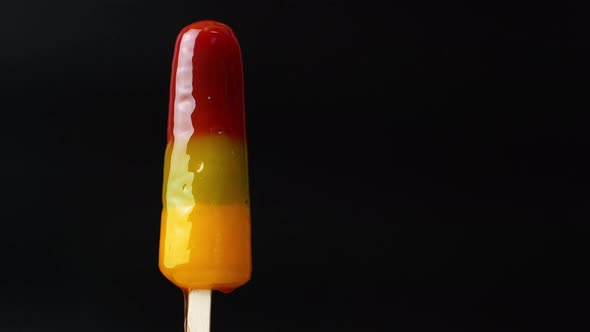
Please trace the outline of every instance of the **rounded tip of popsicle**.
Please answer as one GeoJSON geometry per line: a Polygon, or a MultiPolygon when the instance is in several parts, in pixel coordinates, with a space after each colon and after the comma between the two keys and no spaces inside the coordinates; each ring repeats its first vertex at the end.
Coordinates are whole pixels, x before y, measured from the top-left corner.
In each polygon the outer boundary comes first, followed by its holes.
{"type": "Polygon", "coordinates": [[[221,33],[229,37],[235,38],[235,35],[232,29],[227,25],[221,22],[213,20],[201,20],[203,21],[198,21],[190,24],[186,26],[182,29],[180,33],[181,35],[187,31],[192,30],[198,30],[210,32],[215,33],[221,33]]]}

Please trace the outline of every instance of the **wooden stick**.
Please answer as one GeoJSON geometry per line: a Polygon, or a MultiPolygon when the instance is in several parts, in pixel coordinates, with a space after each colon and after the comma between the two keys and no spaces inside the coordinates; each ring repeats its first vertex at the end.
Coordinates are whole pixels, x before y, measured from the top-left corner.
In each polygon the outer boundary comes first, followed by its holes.
{"type": "Polygon", "coordinates": [[[188,294],[186,316],[185,320],[186,332],[210,332],[210,319],[211,297],[211,290],[190,290],[188,294]]]}

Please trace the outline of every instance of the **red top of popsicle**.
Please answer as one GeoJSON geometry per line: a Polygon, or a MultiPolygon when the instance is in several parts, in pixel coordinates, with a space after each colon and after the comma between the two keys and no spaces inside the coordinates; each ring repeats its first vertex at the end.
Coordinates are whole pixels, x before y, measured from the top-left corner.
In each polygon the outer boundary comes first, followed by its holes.
{"type": "Polygon", "coordinates": [[[193,131],[191,136],[210,135],[225,135],[235,139],[244,140],[245,134],[243,78],[241,55],[239,44],[234,33],[227,25],[214,21],[200,21],[187,26],[181,30],[177,39],[172,67],[168,128],[168,142],[174,137],[175,127],[179,130],[183,130],[192,125],[193,131]],[[181,112],[185,112],[185,116],[174,115],[181,112]],[[190,117],[186,111],[190,113],[191,124],[186,123],[190,117]]]}

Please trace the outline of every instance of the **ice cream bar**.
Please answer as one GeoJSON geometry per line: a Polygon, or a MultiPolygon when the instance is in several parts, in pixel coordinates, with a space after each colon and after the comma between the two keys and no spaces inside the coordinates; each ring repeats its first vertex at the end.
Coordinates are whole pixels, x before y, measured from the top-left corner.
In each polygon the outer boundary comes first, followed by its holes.
{"type": "Polygon", "coordinates": [[[201,21],[183,28],[178,37],[173,58],[167,138],[164,167],[163,200],[159,260],[160,271],[172,282],[184,290],[199,289],[217,290],[228,292],[246,283],[251,276],[251,241],[249,192],[245,124],[243,80],[241,53],[236,36],[228,26],[214,21],[201,21]]]}

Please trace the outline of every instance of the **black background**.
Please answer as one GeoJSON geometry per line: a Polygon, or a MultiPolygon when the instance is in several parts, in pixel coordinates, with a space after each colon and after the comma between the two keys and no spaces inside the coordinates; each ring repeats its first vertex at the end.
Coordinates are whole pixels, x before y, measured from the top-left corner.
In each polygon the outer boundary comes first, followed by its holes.
{"type": "Polygon", "coordinates": [[[162,172],[171,59],[176,35],[183,26],[201,19],[218,19],[233,27],[241,41],[245,70],[253,224],[253,280],[230,295],[214,294],[212,331],[302,331],[306,330],[411,331],[589,331],[590,304],[588,263],[590,206],[588,106],[588,9],[575,2],[520,4],[514,2],[428,1],[268,1],[26,1],[0,3],[1,160],[2,207],[0,235],[0,331],[182,331],[183,296],[157,269],[162,172]]]}

